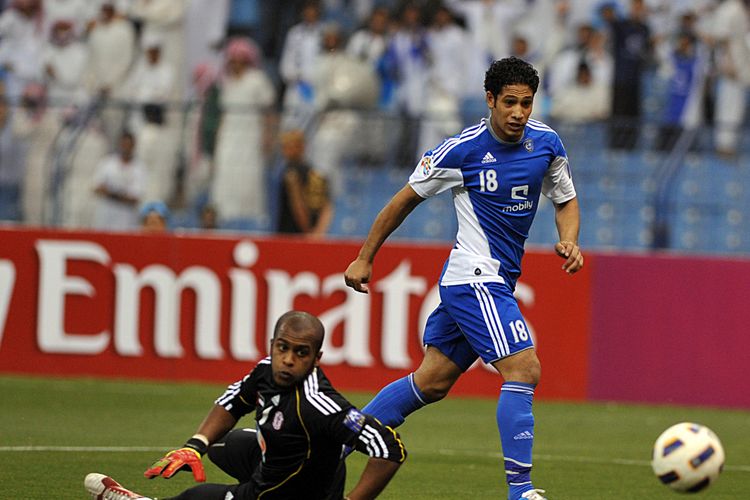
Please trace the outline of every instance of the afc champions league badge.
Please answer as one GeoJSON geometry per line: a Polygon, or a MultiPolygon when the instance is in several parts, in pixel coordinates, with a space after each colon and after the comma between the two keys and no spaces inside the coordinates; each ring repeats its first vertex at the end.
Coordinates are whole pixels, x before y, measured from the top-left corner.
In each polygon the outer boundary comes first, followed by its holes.
{"type": "Polygon", "coordinates": [[[272,423],[272,427],[276,430],[279,430],[282,426],[284,421],[284,417],[282,412],[281,411],[277,411],[274,415],[272,423]]]}
{"type": "Polygon", "coordinates": [[[431,156],[427,155],[422,157],[420,164],[421,169],[424,176],[428,176],[431,170],[432,162],[431,156]]]}
{"type": "Polygon", "coordinates": [[[533,152],[534,148],[533,140],[531,138],[527,138],[523,143],[524,148],[529,152],[533,152]]]}

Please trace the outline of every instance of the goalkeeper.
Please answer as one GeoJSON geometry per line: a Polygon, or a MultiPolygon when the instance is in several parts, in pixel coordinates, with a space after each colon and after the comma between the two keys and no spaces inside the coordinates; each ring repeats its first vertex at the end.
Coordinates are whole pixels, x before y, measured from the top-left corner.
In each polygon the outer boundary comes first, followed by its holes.
{"type": "MultiPolygon", "coordinates": [[[[307,313],[292,311],[281,316],[276,324],[271,342],[271,356],[259,362],[250,374],[232,385],[219,397],[193,437],[180,449],[169,452],[145,471],[145,476],[170,478],[179,471],[190,470],[197,482],[204,482],[206,478],[201,459],[206,454],[220,468],[239,482],[233,485],[200,484],[185,491],[172,500],[214,499],[218,500],[281,499],[346,499],[354,500],[375,498],[387,484],[406,458],[406,449],[397,433],[354,407],[334,389],[319,367],[324,329],[319,319],[307,313]],[[344,498],[345,468],[341,448],[346,445],[368,454],[370,458],[356,487],[344,498]],[[233,429],[240,418],[255,410],[255,429],[233,429]]],[[[124,500],[130,498],[149,498],[134,493],[104,474],[92,473],[85,478],[85,487],[96,500],[124,500]]]]}

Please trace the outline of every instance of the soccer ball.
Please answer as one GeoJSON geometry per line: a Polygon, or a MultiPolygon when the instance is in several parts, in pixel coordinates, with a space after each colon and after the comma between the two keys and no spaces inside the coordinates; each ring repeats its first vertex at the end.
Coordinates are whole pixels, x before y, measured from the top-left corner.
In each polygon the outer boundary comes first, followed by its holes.
{"type": "Polygon", "coordinates": [[[696,423],[683,422],[671,426],[660,435],[656,441],[653,450],[652,468],[657,477],[666,485],[678,492],[693,493],[704,489],[717,479],[723,467],[725,455],[720,441],[714,432],[707,427],[696,423]]]}

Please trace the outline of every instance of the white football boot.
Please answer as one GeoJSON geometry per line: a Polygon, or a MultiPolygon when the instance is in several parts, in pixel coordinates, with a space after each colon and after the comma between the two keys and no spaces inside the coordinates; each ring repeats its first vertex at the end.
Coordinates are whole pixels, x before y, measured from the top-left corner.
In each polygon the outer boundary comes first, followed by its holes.
{"type": "Polygon", "coordinates": [[[542,497],[542,493],[545,493],[545,490],[539,489],[533,489],[523,493],[521,496],[521,499],[530,500],[547,500],[546,497],[542,497]]]}
{"type": "Polygon", "coordinates": [[[84,484],[85,488],[94,500],[130,500],[134,499],[151,500],[151,499],[133,492],[125,488],[116,481],[110,477],[99,473],[90,473],[85,477],[84,484]]]}

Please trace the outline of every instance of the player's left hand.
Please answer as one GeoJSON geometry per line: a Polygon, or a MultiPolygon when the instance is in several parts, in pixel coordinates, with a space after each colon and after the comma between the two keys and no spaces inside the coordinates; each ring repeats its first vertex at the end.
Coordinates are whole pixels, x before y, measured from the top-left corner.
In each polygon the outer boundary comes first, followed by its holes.
{"type": "Polygon", "coordinates": [[[372,264],[362,259],[355,259],[348,267],[344,274],[344,277],[346,285],[361,293],[369,293],[368,283],[370,279],[372,270],[372,264]]]}
{"type": "Polygon", "coordinates": [[[584,259],[579,247],[576,243],[569,241],[560,241],[555,244],[555,250],[558,255],[566,259],[566,260],[562,267],[565,272],[569,274],[574,274],[582,268],[584,264],[584,259]]]}
{"type": "Polygon", "coordinates": [[[144,472],[144,476],[150,479],[157,476],[161,476],[168,479],[181,470],[191,470],[196,482],[205,482],[206,478],[205,472],[202,463],[200,453],[194,449],[186,447],[178,450],[171,451],[153,464],[144,472]]]}

